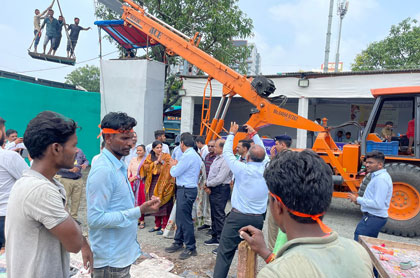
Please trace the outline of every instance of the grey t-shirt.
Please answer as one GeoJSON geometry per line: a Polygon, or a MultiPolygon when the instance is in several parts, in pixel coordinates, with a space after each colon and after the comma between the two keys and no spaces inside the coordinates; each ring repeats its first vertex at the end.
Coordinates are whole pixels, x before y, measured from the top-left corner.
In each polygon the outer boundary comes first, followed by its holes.
{"type": "Polygon", "coordinates": [[[67,219],[69,215],[65,209],[65,191],[63,186],[56,180],[54,184],[38,172],[31,170],[26,170],[21,178],[17,181],[12,189],[9,199],[5,230],[6,236],[6,250],[7,271],[8,277],[27,277],[42,278],[46,277],[69,278],[69,254],[60,242],[49,230],[55,227],[67,219]]]}

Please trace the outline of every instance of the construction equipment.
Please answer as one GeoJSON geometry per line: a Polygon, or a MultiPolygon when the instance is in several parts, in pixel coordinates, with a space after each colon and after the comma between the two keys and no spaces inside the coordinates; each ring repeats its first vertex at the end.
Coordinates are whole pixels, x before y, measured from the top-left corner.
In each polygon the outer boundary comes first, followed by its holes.
{"type": "MultiPolygon", "coordinates": [[[[275,90],[273,82],[265,77],[261,76],[252,79],[238,73],[203,51],[198,46],[200,38],[197,33],[192,39],[148,13],[140,6],[129,0],[124,0],[122,18],[126,26],[135,28],[166,47],[167,53],[178,55],[208,74],[210,79],[214,79],[223,84],[223,95],[211,124],[207,115],[203,115],[205,133],[207,141],[217,136],[222,131],[224,124],[224,118],[234,95],[239,95],[256,107],[251,110],[249,119],[247,123],[256,129],[270,125],[278,125],[318,132],[313,148],[332,168],[334,175],[334,197],[347,198],[347,192],[356,193],[363,177],[358,174],[362,164],[362,160],[367,151],[378,149],[384,151],[386,155],[386,168],[392,177],[394,185],[394,190],[389,211],[389,219],[384,231],[398,235],[409,236],[420,235],[420,148],[419,144],[420,118],[420,87],[395,88],[371,90],[376,100],[373,110],[363,132],[360,145],[345,145],[342,151],[338,148],[330,134],[331,127],[327,127],[327,119],[324,118],[322,126],[276,105],[271,102],[268,98],[275,90]],[[415,120],[414,156],[405,154],[403,149],[391,142],[391,150],[388,150],[389,146],[388,142],[382,142],[381,138],[375,133],[380,133],[381,124],[386,117],[383,107],[391,107],[397,108],[402,107],[402,112],[412,114],[404,118],[415,120]]],[[[235,143],[248,135],[240,131],[235,137],[235,143]]],[[[355,124],[353,121],[347,124],[355,124]]]]}

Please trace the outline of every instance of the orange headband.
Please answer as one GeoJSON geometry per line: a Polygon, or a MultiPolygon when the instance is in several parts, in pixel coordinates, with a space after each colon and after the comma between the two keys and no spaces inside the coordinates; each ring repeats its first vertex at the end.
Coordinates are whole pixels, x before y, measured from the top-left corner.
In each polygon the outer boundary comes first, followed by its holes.
{"type": "Polygon", "coordinates": [[[290,209],[285,205],[280,197],[276,195],[271,192],[269,192],[272,197],[276,199],[284,206],[285,206],[288,211],[294,215],[300,217],[306,218],[310,218],[316,221],[324,233],[331,233],[332,231],[328,226],[323,223],[319,217],[323,216],[325,213],[325,212],[315,215],[306,214],[295,211],[290,209]]]}
{"type": "MultiPolygon", "coordinates": [[[[133,129],[129,130],[118,130],[110,128],[102,128],[100,134],[96,137],[98,138],[103,134],[112,134],[129,133],[133,133],[134,131],[133,129]]],[[[99,128],[101,128],[101,125],[98,125],[99,128]]]]}

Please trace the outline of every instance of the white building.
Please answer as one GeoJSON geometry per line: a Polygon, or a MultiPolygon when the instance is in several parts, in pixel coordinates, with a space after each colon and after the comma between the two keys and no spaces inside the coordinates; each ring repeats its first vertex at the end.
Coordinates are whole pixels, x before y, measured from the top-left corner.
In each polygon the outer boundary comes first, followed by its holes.
{"type": "MultiPolygon", "coordinates": [[[[260,75],[261,73],[261,58],[256,46],[254,43],[250,43],[249,44],[247,40],[234,40],[232,45],[239,47],[244,46],[248,46],[252,47],[251,53],[249,57],[246,61],[247,65],[247,75],[260,75]]],[[[239,66],[232,66],[233,69],[237,71],[238,67],[239,66]]]]}
{"type": "MultiPolygon", "coordinates": [[[[281,75],[268,76],[274,83],[277,89],[272,96],[284,95],[289,99],[283,108],[312,120],[318,118],[328,118],[328,126],[338,125],[351,120],[352,107],[360,107],[359,123],[366,120],[374,101],[370,90],[376,88],[412,86],[420,86],[420,69],[412,70],[362,72],[320,73],[311,72],[300,73],[289,73],[281,75]],[[304,76],[309,82],[307,87],[299,87],[299,81],[304,76]]],[[[199,135],[202,104],[203,92],[208,76],[184,76],[184,87],[186,94],[182,99],[182,109],[181,132],[191,132],[199,135]]],[[[259,133],[272,138],[277,135],[288,134],[294,139],[293,147],[304,148],[311,145],[312,140],[311,135],[305,130],[291,128],[279,126],[269,126],[261,129],[259,133]]],[[[228,128],[228,123],[235,121],[242,125],[247,122],[252,105],[239,96],[235,96],[226,115],[224,128],[228,128]]],[[[216,81],[212,81],[213,97],[211,110],[213,118],[222,94],[222,84],[216,81]]],[[[405,133],[407,126],[402,124],[394,132],[405,133]]],[[[357,134],[357,127],[350,127],[345,130],[357,134]]]]}

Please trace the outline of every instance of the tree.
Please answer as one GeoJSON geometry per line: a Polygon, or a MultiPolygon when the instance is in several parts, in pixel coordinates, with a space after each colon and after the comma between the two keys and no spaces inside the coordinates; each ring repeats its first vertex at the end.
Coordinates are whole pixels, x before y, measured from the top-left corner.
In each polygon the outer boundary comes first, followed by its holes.
{"type": "Polygon", "coordinates": [[[380,70],[383,69],[401,69],[420,68],[420,28],[417,24],[417,20],[408,18],[396,25],[391,26],[389,34],[384,40],[371,43],[367,48],[357,55],[352,66],[352,71],[380,70]]]}
{"type": "MultiPolygon", "coordinates": [[[[245,15],[239,8],[238,4],[238,0],[214,0],[210,1],[194,0],[146,0],[142,1],[134,0],[147,8],[148,12],[190,37],[193,37],[197,31],[201,37],[200,48],[228,66],[236,65],[240,73],[246,73],[247,64],[246,61],[251,52],[251,48],[246,46],[242,47],[235,47],[232,42],[233,39],[241,39],[251,36],[253,27],[252,20],[245,15]]],[[[181,57],[167,55],[164,46],[159,45],[149,49],[148,56],[167,65],[166,71],[165,100],[164,111],[179,100],[178,91],[182,85],[182,81],[177,77],[170,74],[172,66],[182,63],[181,57]]],[[[105,20],[114,19],[118,17],[103,6],[99,5],[96,10],[96,15],[105,20]]]]}
{"type": "Polygon", "coordinates": [[[94,92],[99,92],[100,90],[100,72],[99,68],[95,66],[85,65],[84,67],[80,67],[68,74],[65,78],[65,83],[80,86],[87,90],[87,91],[94,92]]]}

